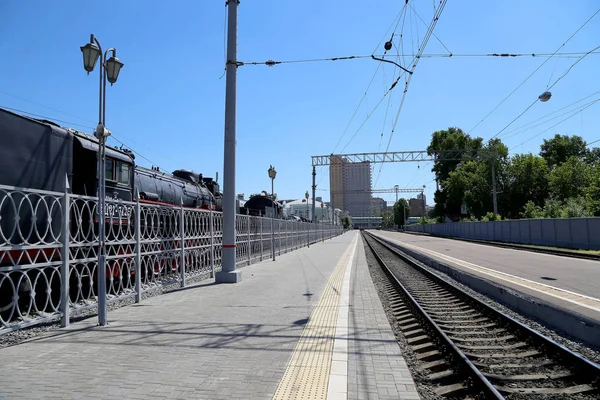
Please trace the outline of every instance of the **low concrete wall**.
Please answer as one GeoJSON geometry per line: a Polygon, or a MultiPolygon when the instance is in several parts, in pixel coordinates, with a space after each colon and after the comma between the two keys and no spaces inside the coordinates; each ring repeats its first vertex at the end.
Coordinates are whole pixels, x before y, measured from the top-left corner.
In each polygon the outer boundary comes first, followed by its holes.
{"type": "Polygon", "coordinates": [[[555,247],[574,249],[600,250],[600,218],[596,217],[588,218],[552,219],[531,219],[478,222],[463,222],[419,225],[410,225],[406,227],[407,231],[428,233],[432,235],[477,240],[483,240],[555,247]]]}
{"type": "Polygon", "coordinates": [[[600,324],[596,321],[570,310],[559,307],[543,300],[501,285],[476,275],[461,271],[421,253],[378,237],[383,241],[401,250],[406,254],[419,262],[446,274],[455,280],[488,297],[516,311],[525,316],[533,319],[552,329],[565,333],[569,336],[597,349],[600,349],[600,324]]]}

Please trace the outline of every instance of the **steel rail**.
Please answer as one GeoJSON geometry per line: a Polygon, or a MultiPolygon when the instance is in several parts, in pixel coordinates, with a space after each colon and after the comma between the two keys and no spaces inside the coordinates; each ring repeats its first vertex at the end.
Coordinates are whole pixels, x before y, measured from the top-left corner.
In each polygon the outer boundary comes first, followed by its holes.
{"type": "MultiPolygon", "coordinates": [[[[456,345],[422,307],[416,299],[409,292],[395,275],[368,241],[366,241],[373,254],[386,273],[401,289],[405,297],[409,299],[413,306],[425,320],[435,331],[438,336],[443,339],[444,343],[454,354],[456,359],[460,360],[467,369],[469,375],[476,378],[477,382],[473,382],[476,386],[480,387],[485,394],[487,399],[505,399],[481,372],[456,345]]],[[[380,242],[374,236],[369,234],[370,239],[380,242]]]]}
{"type": "Polygon", "coordinates": [[[549,349],[561,359],[574,366],[578,373],[583,374],[584,378],[589,380],[596,388],[600,387],[600,366],[577,353],[569,349],[537,331],[489,305],[468,293],[461,288],[447,281],[439,275],[423,267],[418,264],[405,254],[393,244],[370,233],[365,233],[371,238],[397,256],[405,262],[431,279],[436,283],[446,288],[455,294],[464,297],[476,305],[479,309],[489,313],[494,317],[499,319],[518,331],[521,335],[531,337],[547,349],[549,349]]]}

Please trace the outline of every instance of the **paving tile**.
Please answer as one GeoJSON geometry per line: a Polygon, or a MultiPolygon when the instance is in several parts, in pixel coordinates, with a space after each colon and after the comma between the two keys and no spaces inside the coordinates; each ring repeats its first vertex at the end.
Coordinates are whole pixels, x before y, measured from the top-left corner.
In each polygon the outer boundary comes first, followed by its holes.
{"type": "Polygon", "coordinates": [[[355,263],[352,270],[349,314],[350,328],[349,336],[348,379],[349,388],[348,399],[366,399],[413,398],[419,399],[412,377],[404,360],[388,321],[369,273],[363,246],[359,246],[355,263]],[[398,386],[403,389],[399,391],[398,386]]]}
{"type": "Polygon", "coordinates": [[[279,256],[275,262],[269,260],[242,268],[242,281],[237,284],[206,285],[208,280],[182,290],[144,300],[138,305],[125,307],[109,312],[107,327],[96,327],[93,319],[72,324],[70,328],[57,330],[38,339],[0,350],[1,398],[4,388],[11,398],[36,399],[40,398],[131,399],[143,398],[154,399],[269,399],[273,396],[304,326],[302,321],[309,317],[337,263],[358,232],[349,232],[339,237],[279,256]]]}

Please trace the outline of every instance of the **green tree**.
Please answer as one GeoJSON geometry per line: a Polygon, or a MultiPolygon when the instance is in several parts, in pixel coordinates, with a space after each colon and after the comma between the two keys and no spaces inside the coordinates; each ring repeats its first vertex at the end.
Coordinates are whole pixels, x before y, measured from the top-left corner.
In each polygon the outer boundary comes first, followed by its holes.
{"type": "Polygon", "coordinates": [[[537,205],[532,201],[528,201],[523,207],[522,211],[520,215],[523,218],[546,218],[545,213],[543,208],[537,205]]]}
{"type": "Polygon", "coordinates": [[[493,204],[493,196],[492,165],[494,165],[497,191],[501,192],[506,180],[506,174],[508,154],[508,149],[500,140],[496,139],[490,141],[486,146],[479,150],[479,155],[477,159],[459,164],[455,170],[450,173],[448,178],[442,184],[445,192],[445,209],[450,211],[456,215],[460,215],[461,205],[466,205],[468,215],[480,218],[489,213],[494,211],[493,204]]]}
{"type": "Polygon", "coordinates": [[[381,216],[382,218],[382,227],[392,227],[394,224],[394,215],[392,211],[384,211],[381,216]]]}
{"type": "MultiPolygon", "coordinates": [[[[444,222],[446,215],[455,217],[460,215],[460,203],[456,203],[455,198],[449,198],[444,187],[444,183],[449,177],[451,172],[455,170],[458,164],[470,159],[472,155],[472,151],[469,156],[454,160],[446,160],[442,158],[437,158],[433,166],[432,170],[435,174],[437,180],[440,184],[440,189],[434,193],[434,199],[435,201],[434,214],[439,222],[444,222]]],[[[450,150],[471,150],[476,151],[482,148],[482,139],[478,138],[474,139],[457,127],[450,127],[446,130],[441,130],[433,133],[430,144],[427,149],[429,155],[437,156],[440,152],[450,150]]]]}
{"type": "Polygon", "coordinates": [[[587,154],[586,155],[586,163],[591,166],[593,167],[600,166],[600,147],[596,147],[590,150],[589,150],[587,154]]]}
{"type": "Polygon", "coordinates": [[[585,195],[588,214],[595,216],[600,216],[600,163],[599,163],[589,170],[590,180],[590,184],[585,190],[585,195]]]}
{"type": "Polygon", "coordinates": [[[549,167],[553,168],[567,161],[571,157],[575,157],[579,159],[583,159],[588,154],[588,150],[586,146],[586,142],[579,136],[575,135],[572,136],[556,134],[553,139],[545,139],[541,147],[540,156],[545,159],[549,167]]]}
{"type": "Polygon", "coordinates": [[[481,221],[499,221],[503,218],[498,214],[494,214],[493,212],[489,212],[481,218],[481,221]]]}
{"type": "Polygon", "coordinates": [[[492,165],[494,166],[497,190],[501,191],[506,180],[506,166],[508,162],[508,148],[498,139],[492,139],[484,147],[482,138],[472,138],[458,128],[449,128],[445,130],[433,132],[431,142],[427,149],[429,155],[438,155],[441,151],[456,150],[466,151],[456,160],[445,160],[442,156],[436,160],[432,169],[442,188],[434,193],[435,206],[432,214],[442,223],[447,215],[456,220],[461,216],[461,205],[466,204],[469,213],[480,217],[493,210],[493,198],[491,194],[493,186],[492,179],[492,165]]]}
{"type": "Polygon", "coordinates": [[[576,156],[571,156],[564,162],[552,170],[549,176],[549,187],[551,196],[562,201],[572,197],[579,197],[584,195],[587,187],[590,183],[591,173],[591,169],[580,159],[576,156]]]}
{"type": "MultiPolygon", "coordinates": [[[[530,202],[534,205],[543,206],[545,201],[548,196],[548,178],[550,170],[545,159],[541,157],[531,154],[516,154],[510,161],[508,165],[506,191],[509,201],[507,213],[504,214],[512,218],[517,218],[522,211],[526,204],[530,202]]],[[[530,205],[527,212],[532,215],[533,210],[530,205]]],[[[531,215],[526,218],[533,218],[531,215]]]]}
{"type": "Polygon", "coordinates": [[[350,228],[352,224],[352,220],[351,220],[350,216],[346,215],[341,218],[343,226],[344,229],[348,229],[350,228]]]}
{"type": "Polygon", "coordinates": [[[410,215],[410,209],[407,199],[401,198],[393,205],[394,223],[398,226],[404,226],[406,223],[406,221],[410,215]],[[407,216],[405,221],[404,216],[407,216]]]}

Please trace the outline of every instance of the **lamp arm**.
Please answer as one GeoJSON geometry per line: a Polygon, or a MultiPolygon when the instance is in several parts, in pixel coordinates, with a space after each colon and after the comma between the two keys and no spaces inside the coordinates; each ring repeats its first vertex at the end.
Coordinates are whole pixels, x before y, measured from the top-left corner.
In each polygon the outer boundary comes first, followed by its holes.
{"type": "Polygon", "coordinates": [[[411,75],[413,74],[413,72],[406,69],[399,64],[395,62],[390,60],[386,60],[381,58],[378,58],[372,55],[371,58],[378,61],[390,63],[395,65],[407,73],[411,75]]]}
{"type": "Polygon", "coordinates": [[[100,52],[100,68],[99,75],[100,73],[99,104],[99,123],[104,124],[104,94],[103,85],[104,77],[103,73],[104,65],[102,58],[102,54],[103,54],[101,45],[99,41],[94,34],[90,34],[90,43],[95,43],[98,48],[100,52]]]}

